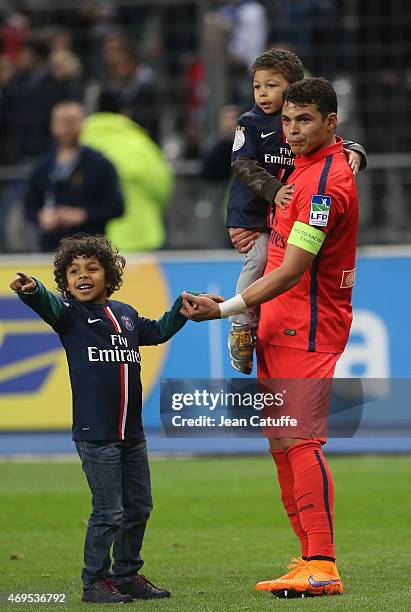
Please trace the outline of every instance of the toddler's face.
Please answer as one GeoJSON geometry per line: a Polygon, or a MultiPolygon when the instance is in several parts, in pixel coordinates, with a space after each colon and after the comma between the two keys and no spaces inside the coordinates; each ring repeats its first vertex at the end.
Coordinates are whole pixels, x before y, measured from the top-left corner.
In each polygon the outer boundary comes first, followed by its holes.
{"type": "Polygon", "coordinates": [[[281,110],[283,102],[282,101],[282,94],[289,84],[283,75],[272,70],[257,70],[254,75],[253,87],[254,91],[254,98],[257,105],[267,114],[273,114],[281,110]]]}
{"type": "Polygon", "coordinates": [[[102,264],[94,257],[77,256],[73,258],[66,271],[68,290],[73,297],[83,302],[91,302],[103,304],[107,301],[107,285],[105,277],[105,270],[102,264]]]}

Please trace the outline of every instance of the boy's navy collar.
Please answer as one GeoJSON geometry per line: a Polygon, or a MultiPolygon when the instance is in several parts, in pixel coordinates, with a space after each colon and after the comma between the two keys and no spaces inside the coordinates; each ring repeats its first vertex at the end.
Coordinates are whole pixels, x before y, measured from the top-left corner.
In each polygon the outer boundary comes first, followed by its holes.
{"type": "Polygon", "coordinates": [[[85,306],[91,310],[93,310],[97,311],[102,308],[106,307],[110,307],[111,303],[108,299],[105,304],[100,304],[92,302],[84,302],[79,300],[75,298],[64,298],[63,296],[63,301],[65,301],[79,304],[85,306]]]}
{"type": "Polygon", "coordinates": [[[255,103],[252,109],[252,113],[253,112],[262,116],[267,116],[261,108],[255,103]]]}

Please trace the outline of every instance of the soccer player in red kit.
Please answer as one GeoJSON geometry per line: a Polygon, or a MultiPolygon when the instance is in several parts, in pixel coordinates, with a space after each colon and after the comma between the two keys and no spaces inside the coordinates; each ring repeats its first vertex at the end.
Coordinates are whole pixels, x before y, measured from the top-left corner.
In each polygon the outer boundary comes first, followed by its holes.
{"type": "MultiPolygon", "coordinates": [[[[337,121],[337,98],[331,84],[323,78],[310,78],[293,83],[284,92],[282,118],[285,135],[296,158],[294,171],[287,181],[294,184],[293,198],[285,211],[277,211],[270,236],[268,260],[264,276],[238,295],[220,304],[209,299],[183,294],[183,313],[197,321],[228,316],[261,305],[257,350],[258,377],[264,379],[332,379],[338,358],[345,348],[352,319],[351,295],[354,281],[356,241],[358,218],[358,201],[353,175],[342,150],[342,141],[335,133],[337,121]]],[[[343,593],[343,587],[335,561],[333,512],[334,492],[332,475],[322,452],[323,435],[319,435],[318,410],[310,394],[306,394],[301,402],[291,402],[291,416],[304,416],[304,430],[292,437],[289,429],[271,428],[268,434],[271,453],[276,464],[282,500],[293,529],[300,541],[302,553],[282,578],[257,583],[257,589],[275,592],[280,596],[317,595],[331,595],[343,593]]]]}

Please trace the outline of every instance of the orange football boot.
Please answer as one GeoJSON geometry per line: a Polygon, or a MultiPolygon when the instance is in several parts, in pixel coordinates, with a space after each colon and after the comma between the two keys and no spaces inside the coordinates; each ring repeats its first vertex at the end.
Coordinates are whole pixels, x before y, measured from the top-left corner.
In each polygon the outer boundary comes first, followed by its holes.
{"type": "Polygon", "coordinates": [[[294,577],[308,562],[301,558],[297,558],[291,557],[291,563],[287,567],[291,570],[279,578],[274,580],[264,581],[259,582],[256,586],[256,590],[266,590],[270,591],[272,590],[271,586],[279,581],[286,581],[294,577]]]}
{"type": "Polygon", "coordinates": [[[256,585],[257,590],[267,590],[282,597],[338,595],[343,593],[343,585],[335,563],[329,561],[313,560],[304,563],[296,573],[291,578],[289,574],[277,580],[260,582],[256,585]]]}

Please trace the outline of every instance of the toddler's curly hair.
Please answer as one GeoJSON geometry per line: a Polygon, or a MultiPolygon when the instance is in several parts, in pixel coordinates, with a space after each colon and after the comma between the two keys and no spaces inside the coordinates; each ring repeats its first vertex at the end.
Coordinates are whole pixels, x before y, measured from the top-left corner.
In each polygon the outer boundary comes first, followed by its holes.
{"type": "Polygon", "coordinates": [[[256,58],[252,67],[254,73],[258,70],[270,70],[282,74],[285,79],[290,83],[293,83],[304,78],[304,70],[303,65],[299,57],[291,51],[283,49],[272,48],[266,51],[256,58]]]}

